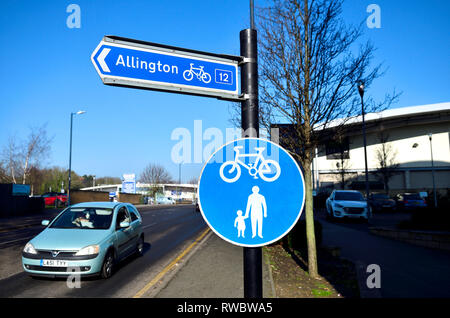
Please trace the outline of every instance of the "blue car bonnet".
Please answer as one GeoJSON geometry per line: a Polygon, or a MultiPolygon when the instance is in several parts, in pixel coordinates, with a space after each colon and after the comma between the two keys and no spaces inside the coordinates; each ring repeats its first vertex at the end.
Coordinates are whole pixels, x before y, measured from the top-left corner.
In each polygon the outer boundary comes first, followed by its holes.
{"type": "Polygon", "coordinates": [[[30,241],[37,250],[70,250],[74,251],[90,245],[97,244],[106,239],[110,232],[110,230],[85,229],[69,229],[47,228],[37,236],[30,241]]]}

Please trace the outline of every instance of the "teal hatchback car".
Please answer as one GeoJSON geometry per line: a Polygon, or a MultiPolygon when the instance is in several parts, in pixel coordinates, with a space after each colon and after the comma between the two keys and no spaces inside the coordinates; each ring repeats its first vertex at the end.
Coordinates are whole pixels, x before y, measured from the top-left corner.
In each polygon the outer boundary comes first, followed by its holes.
{"type": "Polygon", "coordinates": [[[116,263],[133,254],[143,255],[144,245],[144,235],[142,229],[142,217],[132,204],[116,202],[87,202],[70,206],[61,212],[52,222],[42,220],[42,225],[47,226],[44,230],[25,245],[22,254],[23,270],[32,276],[49,276],[53,277],[66,276],[78,273],[83,276],[94,276],[98,275],[105,279],[111,277],[116,263]]]}

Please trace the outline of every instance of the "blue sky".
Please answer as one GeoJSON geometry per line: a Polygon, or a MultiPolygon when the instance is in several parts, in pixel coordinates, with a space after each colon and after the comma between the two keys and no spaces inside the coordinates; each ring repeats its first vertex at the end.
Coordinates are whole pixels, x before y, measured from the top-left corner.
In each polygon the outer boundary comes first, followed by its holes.
{"type": "MultiPolygon", "coordinates": [[[[217,53],[239,55],[239,31],[249,26],[248,0],[148,1],[19,1],[1,0],[0,5],[0,38],[2,45],[0,52],[0,150],[10,135],[25,137],[30,126],[39,126],[46,123],[49,135],[53,136],[52,151],[47,165],[68,167],[70,113],[82,109],[88,112],[74,119],[72,168],[78,173],[120,177],[124,173],[140,173],[147,163],[159,163],[164,165],[174,177],[178,179],[178,165],[171,161],[171,149],[177,143],[170,138],[175,128],[188,128],[193,136],[194,120],[202,120],[203,131],[212,126],[224,131],[229,126],[229,103],[215,99],[105,86],[98,76],[90,60],[90,56],[104,35],[114,35],[217,53]],[[81,9],[81,29],[71,29],[66,26],[67,5],[77,3],[81,9]]],[[[348,23],[359,23],[369,16],[365,8],[375,2],[381,9],[381,29],[365,29],[365,38],[370,39],[376,48],[375,61],[383,63],[388,68],[385,76],[377,80],[367,93],[378,99],[394,87],[403,93],[395,107],[429,104],[450,101],[450,22],[447,16],[450,9],[450,2],[441,0],[423,1],[376,1],[350,0],[345,3],[343,17],[348,23]]],[[[202,163],[182,165],[182,182],[200,174],[202,163]]],[[[265,3],[261,0],[255,0],[257,6],[265,3]]]]}

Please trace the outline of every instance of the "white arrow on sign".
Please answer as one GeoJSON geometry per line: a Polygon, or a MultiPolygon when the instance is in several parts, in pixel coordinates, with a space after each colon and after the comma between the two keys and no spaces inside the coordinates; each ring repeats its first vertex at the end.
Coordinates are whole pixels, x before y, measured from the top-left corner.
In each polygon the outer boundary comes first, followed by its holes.
{"type": "Polygon", "coordinates": [[[97,59],[98,61],[100,66],[104,72],[110,72],[110,70],[106,63],[105,64],[105,60],[104,60],[111,50],[112,49],[107,48],[103,48],[102,52],[99,55],[97,59]]]}

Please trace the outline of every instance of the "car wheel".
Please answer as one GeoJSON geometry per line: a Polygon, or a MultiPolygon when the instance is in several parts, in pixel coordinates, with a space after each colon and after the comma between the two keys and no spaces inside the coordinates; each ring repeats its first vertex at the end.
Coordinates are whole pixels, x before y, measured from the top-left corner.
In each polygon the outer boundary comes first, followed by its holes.
{"type": "Polygon", "coordinates": [[[106,254],[101,270],[101,276],[103,279],[107,279],[111,277],[113,273],[114,263],[114,255],[112,251],[110,251],[106,254]]]}
{"type": "Polygon", "coordinates": [[[136,248],[136,254],[139,256],[143,256],[144,252],[144,238],[145,237],[141,236],[138,241],[136,248]]]}

